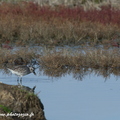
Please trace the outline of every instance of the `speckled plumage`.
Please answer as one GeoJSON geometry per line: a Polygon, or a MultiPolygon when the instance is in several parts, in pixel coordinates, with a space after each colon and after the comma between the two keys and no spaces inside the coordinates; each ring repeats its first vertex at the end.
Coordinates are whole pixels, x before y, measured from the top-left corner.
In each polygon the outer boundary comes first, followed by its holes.
{"type": "Polygon", "coordinates": [[[22,80],[22,76],[24,76],[28,74],[33,73],[36,75],[35,70],[35,68],[33,67],[29,67],[25,65],[18,65],[20,66],[15,66],[11,68],[8,68],[8,70],[9,70],[14,74],[18,76],[18,82],[19,80],[19,76],[21,81],[22,80]]]}

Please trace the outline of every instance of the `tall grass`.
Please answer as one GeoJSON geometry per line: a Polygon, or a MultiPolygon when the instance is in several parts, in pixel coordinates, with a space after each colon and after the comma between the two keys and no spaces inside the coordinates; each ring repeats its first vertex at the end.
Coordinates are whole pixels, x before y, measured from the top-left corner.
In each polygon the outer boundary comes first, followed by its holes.
{"type": "Polygon", "coordinates": [[[3,65],[9,64],[13,64],[13,65],[17,63],[14,63],[18,61],[19,63],[19,58],[22,58],[23,62],[23,64],[28,64],[32,59],[37,58],[36,51],[37,50],[31,50],[27,48],[21,49],[18,50],[13,52],[9,50],[2,48],[0,48],[0,67],[2,65],[3,68],[5,66],[3,65]]]}
{"type": "Polygon", "coordinates": [[[117,75],[115,76],[119,76],[120,74],[119,69],[120,71],[120,57],[119,50],[117,49],[110,50],[96,49],[95,50],[89,49],[82,49],[82,52],[81,50],[73,51],[65,50],[57,52],[47,51],[45,55],[41,56],[40,56],[38,60],[40,65],[44,74],[49,76],[52,77],[59,77],[72,73],[74,78],[82,80],[83,77],[88,74],[93,73],[97,75],[102,75],[106,78],[109,77],[109,76],[111,73],[117,75]]]}
{"type": "Polygon", "coordinates": [[[100,49],[92,50],[86,49],[83,51],[76,51],[72,52],[66,51],[66,53],[62,51],[58,52],[51,53],[51,52],[44,55],[46,56],[40,56],[40,64],[46,67],[55,69],[59,68],[63,68],[67,66],[68,67],[73,67],[77,69],[82,68],[80,67],[95,68],[120,68],[120,56],[119,51],[118,49],[110,50],[104,50],[100,49]]]}
{"type": "Polygon", "coordinates": [[[48,49],[47,51],[41,52],[39,54],[38,50],[34,49],[29,50],[31,49],[26,48],[25,50],[21,49],[14,52],[10,52],[10,50],[6,50],[0,49],[0,62],[1,64],[5,63],[9,63],[14,64],[14,61],[19,57],[23,59],[25,63],[27,63],[31,61],[33,59],[37,59],[40,65],[41,66],[49,68],[55,69],[59,68],[72,67],[76,69],[81,68],[79,67],[97,68],[120,68],[120,53],[119,49],[115,48],[117,49],[106,50],[100,49],[92,49],[84,48],[81,50],[72,51],[68,49],[60,50],[58,51],[54,49],[52,50],[48,49]]]}
{"type": "MultiPolygon", "coordinates": [[[[77,50],[74,51],[69,49],[58,50],[52,49],[53,50],[47,49],[46,49],[42,52],[35,49],[31,49],[31,50],[26,48],[26,49],[23,50],[23,49],[12,52],[9,51],[11,50],[1,49],[0,50],[0,70],[2,67],[2,69],[7,67],[5,66],[14,65],[21,65],[21,61],[24,65],[30,64],[31,60],[36,59],[40,66],[40,71],[42,70],[44,74],[54,77],[59,77],[68,73],[68,74],[72,72],[75,78],[78,79],[82,79],[83,76],[90,73],[94,71],[96,75],[101,75],[101,74],[105,77],[109,76],[112,73],[116,75],[120,75],[120,52],[118,48],[109,50],[98,49],[84,48],[77,50]],[[21,60],[22,58],[22,62],[21,60]]],[[[6,73],[8,73],[9,72],[5,69],[6,73]]]]}
{"type": "Polygon", "coordinates": [[[74,7],[74,8],[62,6],[55,7],[53,8],[49,6],[44,6],[42,7],[32,2],[22,2],[14,4],[8,3],[4,3],[0,4],[0,43],[2,43],[6,41],[9,41],[17,45],[26,45],[30,44],[45,45],[57,45],[74,44],[79,45],[83,44],[87,42],[94,44],[102,43],[102,44],[107,40],[109,44],[111,40],[116,34],[119,40],[120,26],[120,21],[119,23],[120,15],[120,10],[112,8],[110,5],[106,6],[102,6],[100,11],[95,9],[91,9],[88,11],[83,11],[85,10],[81,7],[74,7]]]}

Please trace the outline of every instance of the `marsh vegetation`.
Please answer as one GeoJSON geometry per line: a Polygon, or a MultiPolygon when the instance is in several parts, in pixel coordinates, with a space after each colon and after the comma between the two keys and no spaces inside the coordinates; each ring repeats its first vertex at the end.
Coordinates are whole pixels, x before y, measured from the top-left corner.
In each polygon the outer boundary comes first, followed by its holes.
{"type": "MultiPolygon", "coordinates": [[[[81,89],[74,89],[78,91],[73,92],[73,89],[76,88],[76,84],[66,82],[67,86],[63,83],[54,86],[52,85],[50,89],[51,92],[48,92],[50,84],[46,88],[44,83],[42,84],[42,80],[46,82],[43,76],[50,77],[56,77],[55,80],[60,77],[65,76],[63,79],[72,80],[73,78],[79,80],[84,80],[83,78],[87,76],[92,75],[92,77],[97,76],[95,79],[98,79],[98,76],[103,76],[105,80],[110,77],[110,75],[120,76],[120,23],[119,19],[120,17],[120,13],[119,4],[114,5],[111,1],[106,4],[103,4],[104,0],[90,0],[93,2],[91,3],[86,0],[70,0],[77,3],[70,5],[66,4],[69,0],[64,4],[53,4],[51,0],[47,4],[41,3],[47,0],[35,0],[31,2],[30,0],[23,1],[19,0],[6,0],[6,2],[1,0],[0,3],[0,71],[4,74],[11,75],[11,73],[7,70],[7,66],[25,65],[29,65],[33,64],[37,72],[37,76],[24,79],[24,84],[30,85],[37,84],[40,90],[47,92],[42,94],[46,95],[44,99],[48,98],[48,94],[55,100],[56,95],[58,98],[56,103],[52,102],[48,99],[47,103],[51,103],[47,106],[51,105],[50,112],[52,107],[56,112],[56,105],[62,101],[64,101],[59,98],[69,98],[67,103],[71,102],[69,106],[71,106],[73,101],[78,100],[79,102],[73,102],[77,103],[75,111],[72,106],[73,114],[77,110],[78,104],[81,100],[81,98],[85,98],[84,96],[79,99],[77,97],[80,95],[85,95],[83,91],[90,87],[91,89],[89,82],[87,87],[82,84],[78,87],[81,89]],[[60,92],[63,88],[67,88],[62,93],[65,97],[58,96],[59,93],[56,88],[60,88],[60,92]],[[71,95],[78,92],[79,94],[75,99],[72,95],[72,103],[71,101],[71,95]],[[82,91],[81,86],[86,88],[82,91]],[[66,96],[70,94],[70,98],[66,96]],[[78,1],[82,3],[77,4],[78,1]],[[70,77],[65,77],[68,75],[70,77]],[[54,89],[52,92],[52,87],[54,89]],[[70,89],[68,89],[69,85],[70,89]]],[[[37,96],[32,93],[26,93],[24,89],[20,90],[15,89],[15,93],[12,89],[12,94],[19,96],[24,99],[30,100],[30,105],[24,103],[28,106],[31,107],[32,104],[37,103],[36,98],[37,96]],[[35,99],[35,102],[31,99],[35,99]]],[[[12,77],[8,79],[7,83],[16,84],[16,78],[12,77]]],[[[0,106],[0,108],[6,112],[9,112],[9,106],[0,106]]],[[[100,96],[99,100],[106,97],[103,97],[103,91],[102,93],[102,98],[96,91],[99,85],[94,84],[95,88],[94,91],[100,96]]],[[[28,111],[27,107],[23,105],[22,107],[24,112],[28,111]]],[[[63,104],[61,111],[56,114],[57,115],[67,106],[63,104]]],[[[1,78],[2,82],[6,82],[7,78],[1,78]]],[[[88,97],[86,97],[87,102],[83,108],[83,110],[87,103],[89,103],[88,97]]],[[[92,99],[92,101],[90,104],[98,100],[92,99]]],[[[87,96],[90,95],[90,101],[91,99],[91,94],[87,94],[87,96]]],[[[35,113],[39,113],[36,110],[34,107],[35,113]]],[[[67,108],[67,113],[71,109],[67,108]]],[[[102,111],[104,107],[102,102],[102,111]]],[[[117,84],[111,83],[115,86],[117,84]]],[[[103,90],[103,87],[99,90],[103,90]]],[[[87,112],[85,114],[89,111],[87,107],[87,112]]],[[[1,92],[2,94],[5,92],[1,92]]],[[[81,109],[81,105],[79,108],[81,109]]]]}
{"type": "Polygon", "coordinates": [[[104,77],[108,77],[111,73],[117,76],[119,76],[120,74],[119,69],[120,71],[120,59],[119,48],[109,49],[110,50],[105,50],[101,48],[97,49],[98,48],[87,47],[89,48],[78,48],[73,50],[70,48],[58,48],[60,49],[54,48],[49,49],[45,48],[41,48],[41,50],[35,49],[25,48],[20,50],[14,51],[9,52],[9,50],[3,51],[3,48],[1,51],[1,56],[2,56],[0,60],[1,65],[1,69],[5,69],[5,73],[9,73],[10,72],[6,71],[6,63],[9,67],[9,65],[26,65],[31,63],[31,61],[35,62],[36,68],[39,68],[39,73],[43,72],[46,75],[52,77],[60,77],[68,73],[73,73],[75,78],[78,79],[82,79],[82,76],[89,74],[93,72],[98,75],[103,75],[104,77]]]}
{"type": "Polygon", "coordinates": [[[120,23],[119,20],[120,14],[120,10],[113,7],[109,4],[105,6],[101,6],[101,10],[94,9],[90,8],[92,9],[86,11],[82,6],[71,7],[61,6],[62,5],[55,7],[45,6],[41,6],[35,3],[31,2],[19,2],[14,4],[10,3],[4,3],[0,4],[0,44],[7,43],[11,43],[18,46],[35,45],[45,45],[49,46],[68,45],[86,45],[86,43],[90,44],[91,45],[102,44],[107,45],[105,44],[111,45],[116,40],[118,40],[114,43],[119,44],[120,23]]]}
{"type": "Polygon", "coordinates": [[[86,11],[83,6],[66,6],[62,5],[54,6],[42,6],[34,2],[19,2],[21,1],[13,3],[11,2],[2,2],[0,5],[0,42],[1,46],[0,53],[0,63],[3,69],[5,64],[12,64],[16,65],[20,63],[21,64],[27,64],[33,59],[37,60],[39,64],[44,70],[47,73],[50,69],[55,71],[63,71],[67,69],[73,69],[76,71],[82,70],[82,68],[89,69],[89,68],[94,69],[106,69],[115,70],[120,68],[120,56],[119,52],[120,38],[120,24],[119,20],[120,16],[120,9],[119,9],[111,4],[104,5],[100,6],[100,9],[92,8],[86,11]],[[80,49],[74,50],[67,49],[64,47],[60,50],[58,50],[54,47],[58,46],[67,46],[65,45],[74,46],[80,46],[80,49]],[[42,51],[32,46],[44,47],[42,51]],[[14,47],[22,47],[21,49],[15,50],[14,47]],[[103,48],[98,48],[101,44],[103,48]]]}

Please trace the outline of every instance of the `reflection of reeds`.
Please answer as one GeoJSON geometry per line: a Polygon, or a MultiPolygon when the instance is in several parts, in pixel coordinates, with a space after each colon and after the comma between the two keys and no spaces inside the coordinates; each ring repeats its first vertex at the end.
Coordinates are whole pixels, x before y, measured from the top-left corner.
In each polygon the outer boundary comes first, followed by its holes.
{"type": "Polygon", "coordinates": [[[72,67],[79,70],[79,67],[97,68],[119,68],[120,66],[120,53],[119,49],[111,49],[107,50],[101,49],[85,48],[76,50],[64,49],[59,50],[51,49],[53,50],[48,49],[44,50],[43,51],[39,53],[37,49],[23,48],[25,49],[20,49],[15,51],[11,51],[6,49],[0,49],[0,64],[2,64],[6,62],[11,63],[13,63],[17,58],[22,59],[22,61],[26,62],[26,63],[32,59],[37,59],[40,65],[43,66],[54,69],[59,68],[72,67]]]}
{"type": "Polygon", "coordinates": [[[76,68],[74,69],[79,69],[79,67],[83,67],[96,68],[119,68],[120,66],[120,54],[118,49],[110,50],[104,50],[102,49],[90,50],[87,49],[83,51],[78,51],[74,53],[74,52],[70,54],[69,52],[65,54],[62,53],[64,52],[47,53],[47,55],[41,56],[40,59],[42,65],[47,67],[50,68],[55,68],[53,69],[59,68],[63,68],[67,66],[72,67],[76,68]]]}
{"type": "Polygon", "coordinates": [[[73,51],[69,49],[62,49],[58,50],[54,49],[46,49],[39,53],[37,49],[23,48],[25,49],[21,49],[14,51],[12,51],[4,49],[0,49],[0,68],[4,68],[2,67],[6,64],[12,64],[16,65],[16,63],[24,64],[28,64],[32,59],[36,59],[42,69],[43,73],[49,76],[54,77],[60,77],[68,73],[68,74],[72,72],[75,78],[83,80],[82,79],[85,75],[90,74],[93,70],[96,75],[102,75],[105,77],[110,77],[108,76],[112,73],[116,75],[120,75],[120,52],[118,48],[116,49],[111,49],[107,50],[101,49],[86,48],[74,50],[73,51]]]}
{"type": "Polygon", "coordinates": [[[61,77],[66,75],[69,74],[73,75],[73,79],[74,78],[77,80],[83,80],[83,78],[87,76],[92,74],[93,75],[99,76],[103,76],[104,79],[105,77],[105,80],[109,79],[110,75],[112,74],[119,77],[120,75],[120,68],[98,68],[100,69],[95,68],[81,67],[79,69],[69,68],[71,67],[65,68],[52,69],[44,67],[40,70],[40,72],[43,71],[43,74],[48,76],[51,77],[61,77]]]}

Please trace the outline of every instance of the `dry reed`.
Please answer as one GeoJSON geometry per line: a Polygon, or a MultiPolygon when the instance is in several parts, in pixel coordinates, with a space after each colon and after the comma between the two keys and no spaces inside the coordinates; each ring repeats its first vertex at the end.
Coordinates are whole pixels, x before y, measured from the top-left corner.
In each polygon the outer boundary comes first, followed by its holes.
{"type": "Polygon", "coordinates": [[[68,74],[72,72],[75,78],[77,79],[81,79],[87,74],[91,74],[89,73],[93,72],[98,75],[102,75],[105,77],[110,77],[108,76],[112,73],[116,75],[120,75],[120,71],[119,73],[120,67],[120,53],[119,49],[113,49],[107,50],[101,49],[85,48],[73,51],[69,49],[55,50],[56,49],[49,50],[51,49],[46,49],[41,52],[40,51],[36,49],[31,49],[27,48],[25,49],[21,49],[14,51],[0,49],[0,68],[2,68],[7,64],[11,65],[15,65],[15,61],[18,60],[20,59],[21,57],[24,63],[22,64],[29,64],[31,60],[36,59],[38,62],[40,66],[40,71],[42,70],[44,74],[45,74],[52,77],[59,77],[64,75],[68,73],[68,74]]]}
{"type": "Polygon", "coordinates": [[[119,49],[103,50],[105,49],[94,49],[94,50],[90,48],[86,48],[79,50],[72,51],[68,49],[65,49],[57,51],[58,50],[53,49],[51,50],[49,49],[42,52],[40,52],[36,49],[23,48],[25,49],[21,49],[14,51],[12,51],[4,49],[0,49],[0,64],[2,64],[6,62],[11,63],[13,63],[15,59],[19,58],[20,56],[25,62],[26,60],[26,63],[32,60],[33,59],[37,59],[40,65],[47,68],[57,69],[59,68],[61,69],[67,67],[71,67],[77,69],[81,68],[79,67],[96,68],[120,68],[120,53],[119,49]]]}
{"type": "Polygon", "coordinates": [[[119,39],[120,27],[119,20],[120,10],[118,9],[113,9],[112,10],[110,6],[103,6],[101,7],[101,11],[96,10],[83,11],[85,10],[81,7],[76,7],[72,8],[63,6],[59,6],[55,8],[44,6],[42,7],[37,4],[35,4],[31,2],[21,2],[23,3],[18,3],[14,4],[6,3],[0,4],[0,44],[4,43],[7,41],[11,42],[9,43],[14,43],[14,45],[22,45],[24,46],[29,44],[36,45],[34,44],[41,45],[53,45],[51,46],[60,45],[72,45],[70,44],[78,45],[82,45],[88,43],[93,45],[100,44],[109,43],[115,35],[117,35],[117,39],[119,39]]]}
{"type": "Polygon", "coordinates": [[[88,51],[87,49],[83,51],[77,51],[72,53],[72,52],[68,54],[66,53],[64,56],[63,52],[54,53],[50,53],[44,56],[41,56],[40,59],[40,64],[46,67],[51,68],[57,69],[58,68],[63,68],[67,66],[68,67],[73,67],[77,69],[81,68],[79,67],[97,68],[119,68],[120,66],[120,56],[119,51],[118,49],[110,50],[101,50],[103,49],[90,50],[88,51]]]}

